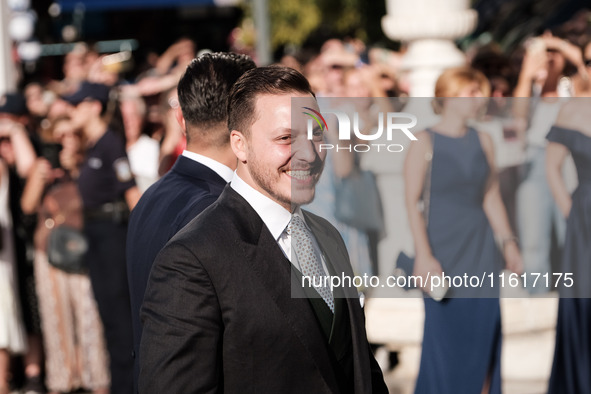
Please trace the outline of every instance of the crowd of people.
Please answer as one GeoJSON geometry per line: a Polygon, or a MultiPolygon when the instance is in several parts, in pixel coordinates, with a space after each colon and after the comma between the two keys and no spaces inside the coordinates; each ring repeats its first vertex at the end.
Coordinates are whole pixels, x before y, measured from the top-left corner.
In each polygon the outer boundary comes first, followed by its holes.
{"type": "MultiPolygon", "coordinates": [[[[339,182],[363,170],[363,161],[355,151],[305,154],[288,166],[269,142],[247,131],[285,121],[285,95],[324,98],[350,98],[368,126],[372,112],[388,111],[381,99],[399,97],[391,110],[402,104],[410,89],[400,62],[404,53],[368,46],[358,40],[329,39],[317,52],[305,51],[279,59],[279,68],[258,68],[246,54],[198,52],[194,42],[185,38],[173,44],[133,80],[123,79],[123,70],[82,42],[64,57],[62,80],[26,82],[20,91],[1,96],[0,106],[0,394],[20,385],[25,393],[67,393],[81,388],[97,393],[180,392],[221,384],[236,390],[247,381],[265,391],[279,388],[283,380],[304,389],[321,383],[283,374],[286,360],[270,355],[277,350],[257,337],[260,332],[238,311],[240,303],[271,330],[264,337],[298,359],[307,357],[295,344],[297,336],[277,339],[285,324],[277,322],[274,302],[259,297],[266,287],[239,289],[239,282],[260,280],[242,266],[231,274],[228,262],[262,254],[242,243],[268,242],[259,229],[264,222],[287,259],[303,273],[308,260],[286,246],[297,232],[285,212],[254,193],[255,189],[287,211],[285,193],[300,191],[274,177],[278,169],[312,176],[315,198],[302,198],[294,212],[318,239],[312,248],[322,249],[321,233],[332,233],[332,227],[306,212],[302,214],[299,205],[331,221],[343,240],[354,274],[381,275],[377,248],[387,224],[360,227],[340,220],[336,208],[339,182]],[[262,365],[275,376],[266,387],[256,380],[262,365]],[[253,345],[262,353],[253,360],[240,346],[253,345]],[[261,104],[276,114],[253,117],[261,104]],[[227,212],[245,214],[244,222],[234,222],[227,212]],[[208,356],[187,353],[188,347],[209,351],[208,356]],[[207,225],[214,235],[194,238],[207,225]],[[198,378],[191,365],[208,372],[198,378]],[[222,244],[215,237],[238,237],[222,244]],[[218,348],[222,330],[226,348],[218,348]],[[222,195],[215,211],[207,209],[222,195]],[[208,329],[192,331],[200,323],[208,329]],[[219,377],[230,370],[235,376],[219,377]],[[194,258],[204,266],[192,266],[194,258]]],[[[525,41],[518,62],[492,45],[467,50],[465,66],[444,71],[435,85],[433,107],[438,119],[405,151],[404,184],[408,221],[414,244],[413,274],[500,272],[503,266],[516,273],[574,272],[581,292],[560,299],[555,357],[549,386],[552,393],[591,393],[588,322],[591,318],[591,304],[582,286],[590,279],[591,209],[591,133],[587,100],[563,98],[591,96],[591,39],[589,26],[578,34],[545,33],[525,41]],[[484,117],[507,118],[500,142],[469,121],[485,111],[484,117]],[[497,152],[510,144],[518,144],[519,160],[500,160],[497,152]],[[483,104],[482,98],[493,97],[492,104],[467,106],[461,97],[483,104]],[[554,244],[562,251],[557,264],[552,261],[554,244]],[[429,180],[428,208],[425,212],[425,180],[429,180]]],[[[498,298],[454,298],[452,291],[444,301],[425,298],[425,333],[416,393],[500,392],[501,319],[498,298]]],[[[336,371],[332,389],[346,392],[380,392],[386,389],[374,359],[365,349],[365,330],[352,325],[330,341],[325,361],[336,371]],[[363,356],[352,379],[354,357],[363,356]]],[[[321,328],[311,329],[332,338],[331,321],[362,321],[358,307],[338,301],[329,294],[312,305],[321,328]]],[[[331,260],[331,253],[319,253],[319,272],[349,271],[331,260]]],[[[541,281],[529,291],[536,294],[552,290],[541,281]]],[[[293,363],[292,372],[305,374],[308,363],[293,363]]],[[[286,275],[265,264],[268,277],[286,275]]],[[[324,138],[336,140],[335,128],[331,123],[324,138]]],[[[301,335],[312,326],[308,320],[297,327],[301,335]]],[[[270,298],[283,300],[279,291],[270,298]]]]}

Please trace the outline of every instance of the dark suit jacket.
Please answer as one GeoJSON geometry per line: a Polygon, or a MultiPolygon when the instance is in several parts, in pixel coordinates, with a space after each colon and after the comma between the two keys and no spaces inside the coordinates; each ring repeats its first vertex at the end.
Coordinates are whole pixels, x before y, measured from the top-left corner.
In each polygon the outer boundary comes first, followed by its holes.
{"type": "MultiPolygon", "coordinates": [[[[140,393],[340,393],[339,383],[328,341],[309,300],[305,298],[293,298],[291,292],[296,276],[292,275],[292,266],[259,216],[239,194],[228,185],[218,200],[172,238],[156,259],[150,278],[141,313],[144,330],[140,348],[140,393]]],[[[364,314],[356,297],[343,300],[348,310],[353,366],[352,386],[349,391],[356,393],[388,393],[381,371],[370,351],[366,337],[364,314]]],[[[353,275],[344,244],[336,229],[323,219],[306,213],[306,219],[330,264],[346,274],[353,275]]]]}
{"type": "Polygon", "coordinates": [[[131,214],[128,230],[127,243],[127,265],[134,336],[135,378],[136,388],[139,371],[138,349],[142,332],[140,323],[139,314],[151,268],[157,254],[172,237],[184,226],[218,198],[226,184],[225,180],[209,168],[193,160],[181,155],[169,172],[145,192],[131,214]]]}

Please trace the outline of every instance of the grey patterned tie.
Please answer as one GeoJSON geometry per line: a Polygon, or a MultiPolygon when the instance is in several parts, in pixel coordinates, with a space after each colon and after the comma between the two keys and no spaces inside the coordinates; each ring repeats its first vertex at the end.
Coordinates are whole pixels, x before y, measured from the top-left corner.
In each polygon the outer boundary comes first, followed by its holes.
{"type": "Polygon", "coordinates": [[[297,215],[293,215],[287,229],[288,233],[292,235],[292,246],[295,250],[301,271],[304,277],[309,277],[316,290],[324,300],[334,314],[334,299],[329,287],[323,286],[325,283],[323,279],[326,274],[317,256],[312,240],[312,236],[302,219],[297,215]],[[316,288],[316,284],[322,285],[316,288]]]}

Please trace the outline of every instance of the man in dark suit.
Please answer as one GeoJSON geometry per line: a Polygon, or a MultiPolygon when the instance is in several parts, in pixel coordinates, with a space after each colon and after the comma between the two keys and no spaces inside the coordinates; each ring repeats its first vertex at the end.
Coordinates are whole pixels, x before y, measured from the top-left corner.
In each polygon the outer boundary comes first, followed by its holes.
{"type": "Polygon", "coordinates": [[[236,164],[236,158],[230,147],[227,125],[227,99],[231,87],[244,72],[256,66],[248,56],[231,53],[210,53],[198,57],[187,68],[178,85],[179,108],[174,109],[178,120],[186,135],[187,147],[170,171],[161,179],[146,191],[131,214],[127,240],[127,262],[134,337],[135,377],[136,389],[139,370],[138,350],[142,333],[139,315],[151,267],[156,256],[170,238],[192,219],[217,199],[226,184],[231,180],[236,164]]]}
{"type": "Polygon", "coordinates": [[[173,237],[157,257],[151,274],[141,314],[144,330],[141,345],[140,393],[386,393],[387,389],[380,369],[370,351],[366,336],[364,315],[355,289],[306,288],[300,279],[311,273],[353,276],[345,246],[337,230],[324,219],[303,211],[298,207],[313,200],[315,185],[322,171],[325,153],[318,150],[323,136],[319,129],[314,130],[312,139],[307,139],[306,118],[292,116],[292,98],[305,101],[303,106],[318,108],[307,80],[297,71],[283,67],[261,67],[246,72],[233,87],[228,104],[231,146],[239,161],[235,175],[217,201],[173,237]],[[306,244],[307,254],[300,244],[306,244]]]}

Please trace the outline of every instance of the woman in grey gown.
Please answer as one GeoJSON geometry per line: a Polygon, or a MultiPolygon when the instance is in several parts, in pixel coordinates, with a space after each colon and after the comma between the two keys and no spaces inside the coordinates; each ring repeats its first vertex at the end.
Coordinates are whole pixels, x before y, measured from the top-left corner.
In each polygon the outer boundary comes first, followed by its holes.
{"type": "MultiPolygon", "coordinates": [[[[508,268],[520,274],[522,267],[521,256],[511,230],[501,198],[494,162],[493,139],[467,125],[468,120],[475,117],[484,104],[490,90],[486,77],[472,68],[463,67],[446,70],[436,82],[434,109],[442,115],[440,121],[431,128],[416,134],[418,142],[412,143],[407,154],[404,173],[407,211],[415,245],[414,274],[425,278],[429,275],[472,276],[498,278],[504,259],[508,268]],[[422,198],[426,176],[429,184],[429,202],[428,219],[424,218],[417,205],[422,198]],[[495,238],[502,241],[502,251],[498,247],[495,238]]],[[[491,286],[488,279],[482,289],[450,288],[445,299],[439,302],[426,296],[424,332],[420,369],[415,392],[432,394],[481,393],[500,393],[501,317],[498,296],[498,284],[491,286]]]]}

